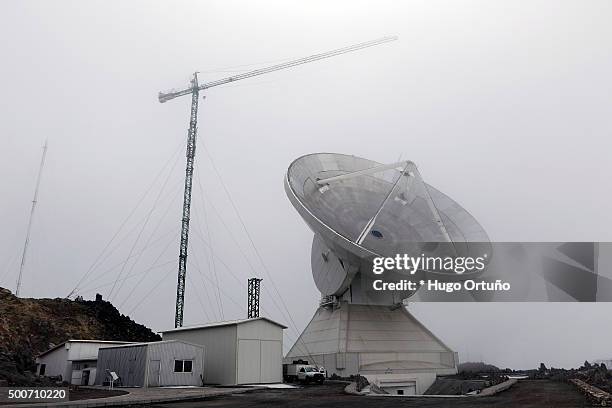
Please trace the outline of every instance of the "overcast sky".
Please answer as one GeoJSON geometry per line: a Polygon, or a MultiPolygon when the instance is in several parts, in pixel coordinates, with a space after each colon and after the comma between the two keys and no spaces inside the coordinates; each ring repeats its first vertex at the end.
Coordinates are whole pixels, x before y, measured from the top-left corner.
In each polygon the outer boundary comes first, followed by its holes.
{"type": "MultiPolygon", "coordinates": [[[[65,297],[85,274],[117,231],[118,235],[83,282],[78,293],[91,299],[98,291],[139,322],[157,330],[173,327],[179,228],[185,160],[184,149],[190,102],[188,96],[160,105],[156,92],[187,85],[192,72],[199,70],[203,81],[387,35],[399,35],[399,41],[207,91],[199,114],[199,139],[186,300],[185,325],[246,316],[246,278],[255,274],[263,278],[263,314],[290,325],[281,311],[284,302],[300,331],[315,311],[319,296],[309,271],[312,234],[284,195],[282,177],[294,158],[312,152],[345,152],[381,162],[393,162],[401,154],[417,164],[424,179],[459,202],[479,220],[494,241],[611,241],[610,183],[612,114],[612,4],[608,1],[462,1],[363,2],[105,1],[4,1],[0,3],[0,89],[0,285],[14,291],[41,151],[45,138],[49,145],[21,294],[30,297],[65,297]],[[265,265],[264,269],[211,163],[215,165],[265,265]]],[[[482,360],[505,367],[574,366],[587,359],[612,358],[610,304],[412,304],[409,309],[465,360],[482,360]]],[[[296,330],[288,330],[286,344],[296,339],[296,330]]]]}

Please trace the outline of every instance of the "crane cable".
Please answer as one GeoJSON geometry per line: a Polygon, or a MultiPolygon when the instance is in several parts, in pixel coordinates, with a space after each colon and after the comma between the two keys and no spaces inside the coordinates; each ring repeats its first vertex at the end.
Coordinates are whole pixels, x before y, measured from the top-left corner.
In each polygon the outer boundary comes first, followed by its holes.
{"type": "MultiPolygon", "coordinates": [[[[236,275],[229,266],[225,263],[221,257],[216,254],[214,255],[218,260],[222,266],[224,266],[227,272],[238,282],[242,289],[246,289],[244,282],[236,276],[236,275]]],[[[234,304],[238,306],[241,311],[246,311],[246,307],[238,302],[232,297],[223,289],[219,288],[222,293],[234,304]]],[[[290,341],[298,343],[297,342],[299,339],[299,332],[298,335],[298,339],[290,335],[288,331],[283,333],[290,341]]],[[[196,233],[197,238],[198,236],[206,246],[211,245],[202,237],[201,231],[199,237],[196,233]]],[[[261,308],[264,313],[271,315],[262,304],[261,308]]],[[[306,349],[305,353],[312,357],[312,355],[306,349]]],[[[216,284],[207,278],[211,284],[215,285],[216,284]]],[[[205,275],[201,274],[201,276],[204,280],[205,275]]],[[[196,262],[196,270],[198,266],[196,262]]]]}
{"type": "MultiPolygon", "coordinates": [[[[158,203],[174,169],[176,166],[180,157],[180,154],[176,159],[167,176],[152,206],[145,219],[145,221],[136,238],[130,250],[128,257],[131,255],[139,241],[141,236],[149,221],[152,214],[155,210],[158,203]]],[[[116,283],[115,283],[107,295],[107,299],[110,300],[116,286],[116,283]]],[[[119,273],[116,281],[117,282],[123,273],[125,269],[126,264],[124,264],[119,273]]]]}
{"type": "MultiPolygon", "coordinates": [[[[210,228],[208,227],[207,218],[206,204],[203,198],[204,194],[204,190],[201,181],[199,166],[198,162],[195,167],[196,173],[196,179],[201,192],[200,197],[202,205],[202,211],[204,218],[204,223],[206,226],[206,231],[208,239],[210,243],[209,249],[211,254],[209,266],[212,266],[213,276],[214,276],[217,288],[217,294],[220,312],[222,321],[224,318],[223,309],[220,291],[219,288],[219,280],[218,278],[214,260],[212,242],[210,232],[210,228]]],[[[199,226],[199,222],[197,225],[199,226]]]]}
{"type": "Polygon", "coordinates": [[[66,297],[69,298],[78,290],[79,286],[100,264],[100,260],[131,218],[133,216],[140,205],[148,195],[162,174],[164,170],[170,163],[176,154],[177,156],[181,148],[185,144],[181,142],[175,151],[165,163],[156,175],[152,183],[148,187],[127,216],[122,222],[119,227],[87,270],[82,276],[74,287],[66,297]]]}
{"type": "MultiPolygon", "coordinates": [[[[157,223],[146,242],[144,245],[145,250],[149,245],[151,240],[161,225],[163,220],[164,220],[178,197],[178,195],[170,194],[172,198],[169,203],[161,217],[159,219],[157,223]]],[[[142,282],[147,275],[143,275],[136,285],[133,286],[131,291],[119,306],[120,309],[126,301],[130,298],[134,291],[142,282]]],[[[173,241],[168,241],[163,251],[159,253],[153,263],[157,262],[165,252],[173,241]]],[[[132,265],[128,273],[129,275],[132,272],[139,260],[144,251],[141,251],[132,265]]],[[[122,287],[120,287],[117,293],[119,293],[122,287]]]]}
{"type": "MultiPolygon", "coordinates": [[[[223,189],[228,198],[233,209],[236,214],[249,241],[271,284],[274,290],[285,310],[290,322],[293,326],[293,328],[299,335],[299,331],[295,322],[292,316],[271,275],[247,227],[234,201],[217,168],[211,155],[202,141],[201,144],[202,146],[223,189]]],[[[307,346],[303,339],[302,340],[303,345],[308,355],[312,358],[307,346]]],[[[272,299],[275,304],[274,295],[272,299]]],[[[281,309],[277,307],[284,315],[281,309]]]]}

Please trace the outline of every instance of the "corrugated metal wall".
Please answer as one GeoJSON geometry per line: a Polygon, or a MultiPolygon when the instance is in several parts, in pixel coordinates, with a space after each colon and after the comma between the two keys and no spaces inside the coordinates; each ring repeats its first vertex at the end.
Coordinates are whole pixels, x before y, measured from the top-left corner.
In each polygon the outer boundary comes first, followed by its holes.
{"type": "Polygon", "coordinates": [[[201,329],[185,330],[163,333],[163,340],[180,340],[199,345],[203,345],[205,348],[204,365],[205,369],[204,376],[205,383],[210,384],[218,384],[229,385],[236,384],[236,335],[237,327],[235,325],[231,326],[210,327],[201,329]]]}
{"type": "Polygon", "coordinates": [[[189,385],[202,386],[201,376],[204,377],[204,361],[205,349],[201,347],[176,341],[177,342],[171,342],[153,343],[149,345],[148,358],[149,363],[148,376],[148,386],[172,386],[189,385]],[[193,360],[192,373],[174,373],[174,360],[193,360]],[[159,372],[158,377],[154,376],[156,372],[159,372]]]}
{"type": "Polygon", "coordinates": [[[98,354],[97,370],[95,384],[101,386],[106,376],[106,370],[113,371],[121,378],[121,384],[124,386],[144,386],[145,382],[147,345],[106,348],[100,348],[98,354]]]}

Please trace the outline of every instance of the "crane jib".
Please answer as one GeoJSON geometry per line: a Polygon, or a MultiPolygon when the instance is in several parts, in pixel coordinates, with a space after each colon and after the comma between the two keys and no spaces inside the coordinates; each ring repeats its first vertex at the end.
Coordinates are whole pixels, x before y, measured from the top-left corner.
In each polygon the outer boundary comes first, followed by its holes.
{"type": "MultiPolygon", "coordinates": [[[[397,36],[390,36],[349,46],[313,55],[299,59],[271,66],[224,78],[199,85],[199,90],[203,90],[252,77],[257,76],[292,67],[323,59],[366,48],[397,40],[397,36]]],[[[192,93],[193,89],[190,87],[179,91],[159,92],[159,102],[164,103],[172,99],[192,93]]]]}

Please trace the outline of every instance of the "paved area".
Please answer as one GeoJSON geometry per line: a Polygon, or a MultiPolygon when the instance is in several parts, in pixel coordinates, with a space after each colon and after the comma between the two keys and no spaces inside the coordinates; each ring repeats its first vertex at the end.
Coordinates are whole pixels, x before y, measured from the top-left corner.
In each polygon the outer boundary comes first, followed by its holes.
{"type": "Polygon", "coordinates": [[[384,408],[400,407],[405,408],[470,408],[474,407],[479,408],[571,408],[590,407],[583,395],[577,391],[576,387],[570,384],[542,380],[540,381],[520,381],[511,388],[492,397],[432,398],[402,398],[359,396],[344,394],[343,389],[347,384],[327,383],[321,386],[313,385],[298,389],[270,389],[258,390],[247,393],[227,395],[200,401],[151,404],[156,408],[191,408],[236,407],[244,408],[283,407],[288,406],[292,408],[350,408],[361,407],[384,408]]]}
{"type": "MultiPolygon", "coordinates": [[[[221,396],[236,393],[244,393],[255,389],[251,387],[190,387],[182,388],[174,387],[172,388],[116,388],[116,390],[123,390],[128,392],[127,394],[105,398],[88,399],[65,402],[45,404],[30,404],[4,405],[3,408],[12,406],[21,408],[32,407],[80,408],[87,407],[122,406],[148,405],[166,402],[189,401],[221,396]]],[[[87,387],[94,389],[98,387],[87,387]]]]}

